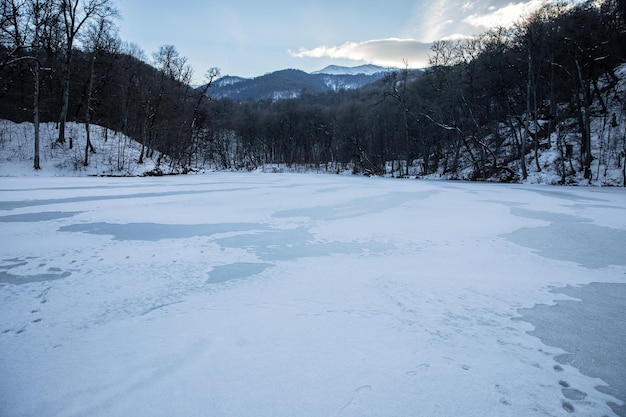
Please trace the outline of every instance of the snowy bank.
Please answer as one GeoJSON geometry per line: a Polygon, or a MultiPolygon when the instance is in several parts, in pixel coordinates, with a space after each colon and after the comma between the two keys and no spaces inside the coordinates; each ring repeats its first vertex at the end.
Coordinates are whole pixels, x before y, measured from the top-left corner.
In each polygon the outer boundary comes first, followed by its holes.
{"type": "Polygon", "coordinates": [[[169,169],[167,163],[157,164],[158,154],[151,158],[144,157],[143,163],[139,163],[141,151],[141,145],[127,136],[98,125],[90,125],[90,140],[95,152],[89,152],[87,164],[85,166],[86,125],[72,122],[66,125],[67,144],[60,145],[56,142],[58,131],[55,123],[40,123],[40,170],[33,169],[34,162],[34,125],[28,122],[17,124],[7,120],[0,120],[0,176],[136,176],[140,176],[153,171],[158,167],[166,173],[179,171],[169,169]],[[69,144],[70,137],[72,142],[72,148],[69,144]]]}

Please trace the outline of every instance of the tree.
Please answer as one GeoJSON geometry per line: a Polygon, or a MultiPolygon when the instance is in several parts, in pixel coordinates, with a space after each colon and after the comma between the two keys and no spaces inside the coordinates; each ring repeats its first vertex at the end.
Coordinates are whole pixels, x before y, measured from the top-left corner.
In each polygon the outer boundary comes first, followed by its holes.
{"type": "MultiPolygon", "coordinates": [[[[192,72],[185,57],[181,56],[174,45],[163,45],[153,55],[153,64],[159,70],[158,81],[149,85],[148,96],[145,103],[145,110],[144,133],[142,137],[142,147],[138,163],[143,163],[144,157],[149,156],[159,146],[163,152],[163,147],[172,143],[159,143],[163,128],[171,127],[171,120],[183,113],[181,108],[177,115],[174,108],[181,97],[185,102],[188,92],[188,84],[191,78],[192,72]],[[184,91],[177,90],[174,85],[180,86],[182,83],[184,91]]],[[[176,131],[175,138],[179,139],[182,125],[178,125],[176,131]]]]}
{"type": "Polygon", "coordinates": [[[94,84],[96,73],[96,64],[99,55],[101,57],[106,53],[113,53],[119,49],[119,39],[115,36],[114,27],[110,19],[105,16],[100,16],[88,29],[88,34],[86,46],[90,53],[89,75],[86,98],[85,115],[85,121],[86,139],[83,166],[89,166],[89,153],[95,153],[96,151],[92,144],[90,136],[90,127],[93,110],[94,84]]]}
{"type": "Polygon", "coordinates": [[[390,97],[397,101],[402,115],[404,139],[405,139],[405,175],[409,176],[410,157],[410,142],[411,142],[409,130],[409,114],[410,110],[408,104],[409,95],[408,86],[408,78],[409,74],[408,67],[407,63],[400,73],[393,71],[385,78],[385,82],[387,85],[387,89],[385,96],[390,97]]]}
{"type": "Polygon", "coordinates": [[[197,94],[197,100],[194,106],[190,125],[189,140],[191,148],[190,151],[190,159],[193,155],[198,153],[198,147],[199,133],[202,129],[201,110],[201,106],[204,99],[208,97],[208,91],[220,74],[219,68],[213,67],[208,70],[205,74],[206,83],[197,94]]]}
{"type": "Polygon", "coordinates": [[[72,58],[74,46],[79,34],[87,22],[97,18],[105,18],[117,15],[117,11],[112,5],[110,0],[57,0],[61,18],[63,22],[64,38],[64,55],[63,66],[61,114],[59,120],[59,133],[57,141],[60,145],[65,143],[65,125],[67,118],[69,100],[72,58]]]}

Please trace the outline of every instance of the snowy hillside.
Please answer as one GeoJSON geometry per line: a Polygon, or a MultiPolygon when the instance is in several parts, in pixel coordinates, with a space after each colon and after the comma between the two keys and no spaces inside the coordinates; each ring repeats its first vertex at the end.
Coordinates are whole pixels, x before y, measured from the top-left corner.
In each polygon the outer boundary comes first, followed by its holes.
{"type": "MultiPolygon", "coordinates": [[[[34,126],[28,122],[18,124],[5,120],[0,120],[0,176],[100,176],[104,175],[117,176],[138,176],[155,171],[158,155],[153,158],[144,158],[143,163],[138,163],[141,150],[140,144],[124,135],[96,125],[91,126],[90,137],[96,153],[89,152],[88,165],[84,166],[86,138],[84,124],[70,123],[66,124],[66,137],[73,139],[73,148],[69,148],[69,138],[64,146],[55,143],[58,133],[54,123],[41,123],[40,128],[40,161],[41,169],[37,171],[33,169],[34,149],[34,126]]],[[[158,168],[165,173],[176,173],[181,171],[170,167],[164,161],[158,168]]]]}
{"type": "Polygon", "coordinates": [[[312,72],[311,74],[317,74],[340,75],[356,75],[360,74],[371,75],[376,74],[382,72],[386,72],[391,69],[375,65],[370,64],[368,65],[364,65],[352,67],[341,66],[335,65],[330,65],[320,70],[312,72]]]}
{"type": "MultiPolygon", "coordinates": [[[[498,140],[502,141],[497,157],[507,161],[505,165],[508,174],[515,173],[514,178],[506,181],[532,184],[613,186],[626,187],[626,63],[615,70],[618,83],[608,83],[608,76],[603,78],[599,86],[603,101],[596,98],[589,110],[590,118],[591,153],[593,157],[591,164],[591,179],[584,178],[581,166],[581,138],[579,122],[570,107],[562,104],[560,112],[568,116],[557,124],[553,123],[551,132],[546,132],[549,121],[538,117],[530,116],[529,133],[525,161],[529,176],[525,181],[520,179],[521,165],[519,158],[512,159],[508,157],[516,145],[516,140],[523,135],[524,127],[519,121],[508,125],[501,123],[500,136],[491,135],[480,138],[481,143],[491,144],[498,140]],[[534,136],[539,136],[538,147],[531,142],[534,136]],[[517,133],[513,132],[512,125],[516,125],[517,133]]],[[[425,177],[468,180],[472,179],[473,169],[472,161],[466,158],[462,163],[463,167],[457,173],[444,175],[442,166],[436,172],[425,177]]],[[[409,170],[412,175],[421,177],[421,165],[424,161],[417,161],[409,170]]],[[[501,181],[501,177],[495,175],[490,181],[501,181]]],[[[388,172],[393,170],[388,166],[388,172]]]]}
{"type": "MultiPolygon", "coordinates": [[[[231,85],[247,80],[247,78],[240,77],[236,76],[227,76],[229,75],[221,77],[219,79],[214,82],[214,86],[217,87],[231,85]]],[[[204,89],[205,86],[200,87],[204,89]]]]}

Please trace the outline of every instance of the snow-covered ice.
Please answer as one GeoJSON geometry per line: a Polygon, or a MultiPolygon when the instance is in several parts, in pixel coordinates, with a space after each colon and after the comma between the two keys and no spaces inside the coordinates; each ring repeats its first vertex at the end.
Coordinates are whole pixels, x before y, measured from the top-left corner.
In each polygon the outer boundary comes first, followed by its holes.
{"type": "MultiPolygon", "coordinates": [[[[626,360],[623,353],[593,339],[593,329],[624,315],[623,297],[587,297],[588,292],[610,284],[612,294],[623,294],[626,286],[626,191],[614,188],[575,188],[388,179],[322,175],[216,173],[202,175],[149,178],[3,178],[0,188],[0,410],[1,416],[407,416],[615,416],[626,397],[624,390],[613,381],[626,380],[626,360]],[[604,312],[594,321],[580,320],[580,313],[555,315],[555,320],[544,320],[564,300],[572,300],[567,311],[583,311],[575,306],[602,303],[604,312]],[[595,375],[573,357],[582,350],[590,358],[608,357],[609,369],[595,375]],[[553,329],[567,329],[568,341],[550,335],[553,329]]],[[[613,326],[606,338],[624,338],[624,327],[613,326]]]]}

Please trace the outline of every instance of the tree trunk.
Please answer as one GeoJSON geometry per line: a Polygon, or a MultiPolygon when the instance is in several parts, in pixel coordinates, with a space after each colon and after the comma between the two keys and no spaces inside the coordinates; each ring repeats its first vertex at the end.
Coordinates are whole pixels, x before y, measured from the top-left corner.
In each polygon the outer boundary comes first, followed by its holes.
{"type": "Polygon", "coordinates": [[[528,46],[528,71],[527,92],[526,111],[526,115],[524,124],[525,130],[523,137],[522,135],[520,154],[520,161],[522,173],[522,177],[525,181],[527,179],[528,175],[526,164],[526,147],[528,139],[529,122],[531,105],[531,95],[532,81],[531,77],[532,71],[532,56],[530,46],[528,46]]]}
{"type": "Polygon", "coordinates": [[[40,162],[40,134],[39,123],[40,125],[39,116],[39,101],[40,79],[40,66],[39,61],[35,60],[35,69],[33,73],[34,77],[34,85],[33,108],[34,141],[34,163],[33,167],[36,171],[41,169],[40,162]]]}
{"type": "Polygon", "coordinates": [[[405,176],[407,177],[409,176],[410,154],[410,137],[408,123],[408,118],[407,114],[409,110],[405,105],[403,116],[404,116],[405,141],[406,139],[406,159],[405,176]]]}
{"type": "Polygon", "coordinates": [[[92,144],[90,140],[90,120],[93,90],[93,83],[95,68],[95,62],[96,58],[94,54],[91,61],[90,76],[88,86],[87,99],[85,119],[86,139],[85,151],[84,158],[84,166],[89,166],[89,153],[95,153],[95,149],[92,144]]]}
{"type": "Polygon", "coordinates": [[[626,187],[626,151],[624,154],[624,161],[622,166],[623,182],[623,186],[626,187]]]}
{"type": "Polygon", "coordinates": [[[551,149],[552,145],[551,140],[551,133],[554,129],[554,123],[558,123],[558,111],[556,103],[556,97],[554,85],[555,84],[554,69],[553,60],[554,62],[553,53],[551,49],[550,56],[549,76],[550,88],[550,110],[547,139],[547,148],[551,149]]]}
{"type": "Polygon", "coordinates": [[[69,102],[70,74],[71,56],[71,52],[67,52],[68,55],[64,63],[65,67],[63,70],[62,96],[62,100],[61,113],[59,121],[59,132],[57,142],[60,144],[65,144],[65,125],[67,117],[69,102]]]}
{"type": "Polygon", "coordinates": [[[531,77],[532,83],[533,106],[534,122],[534,145],[535,149],[534,156],[537,172],[542,172],[541,167],[539,161],[539,147],[540,149],[539,136],[540,128],[538,122],[538,117],[537,94],[537,88],[536,84],[535,77],[531,77]]]}
{"type": "Polygon", "coordinates": [[[593,156],[591,152],[591,136],[590,127],[591,121],[590,116],[591,94],[591,81],[589,80],[585,83],[583,79],[582,70],[579,61],[576,59],[575,61],[580,89],[576,94],[577,102],[579,103],[578,108],[579,113],[578,116],[582,137],[581,150],[581,155],[583,166],[583,175],[591,184],[592,178],[591,163],[593,159],[593,156]],[[580,98],[580,90],[582,90],[583,98],[580,98]]]}

